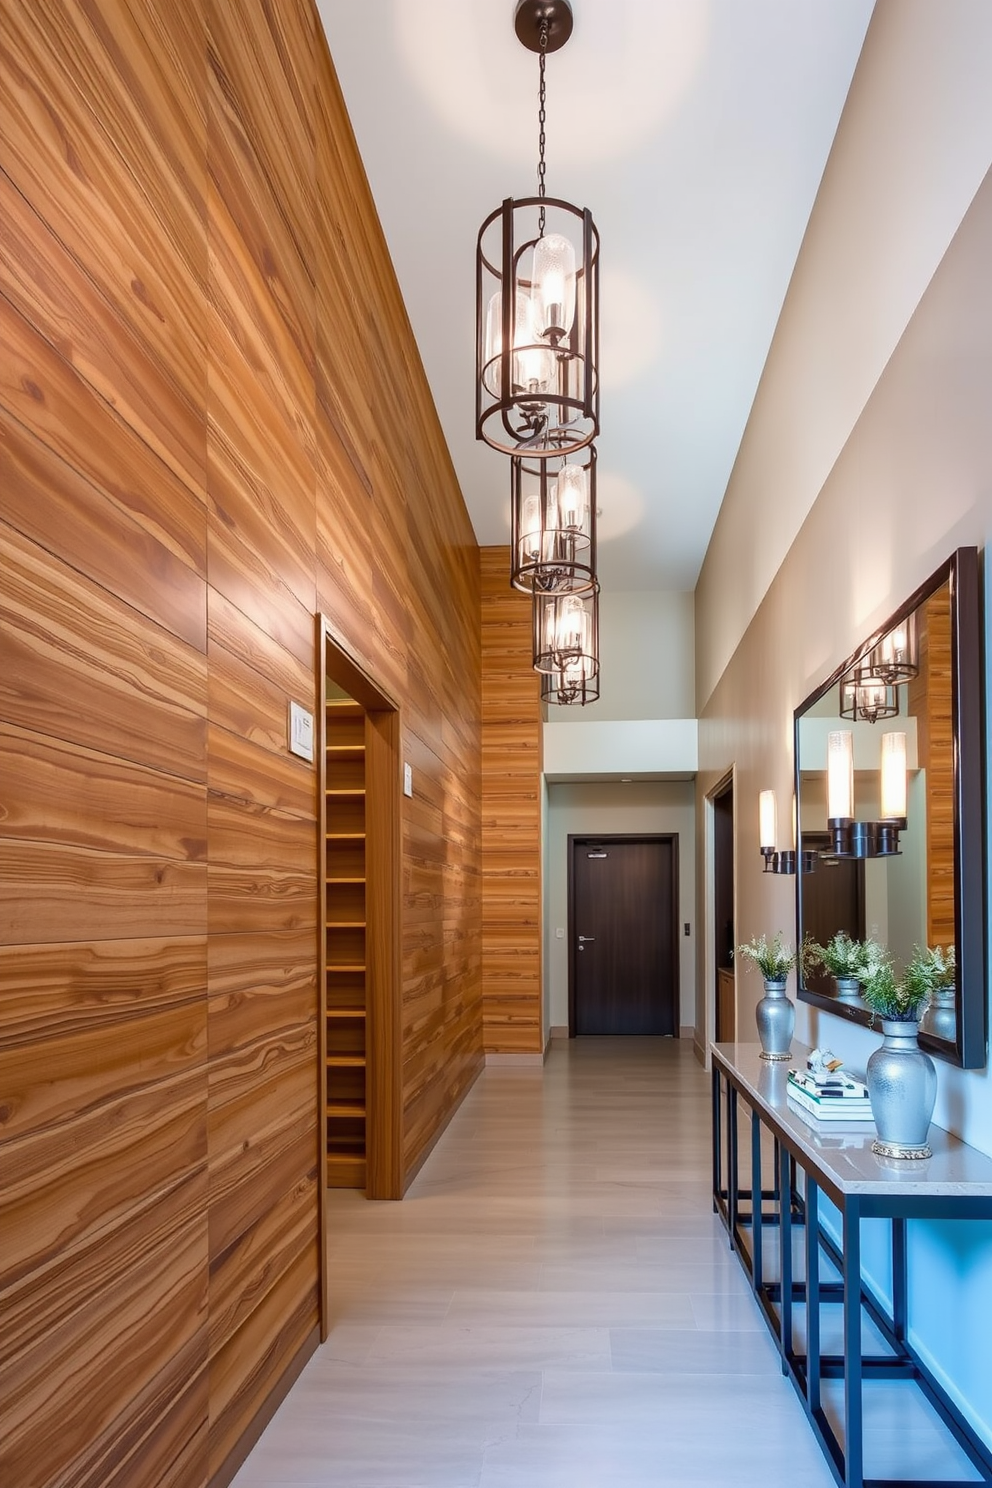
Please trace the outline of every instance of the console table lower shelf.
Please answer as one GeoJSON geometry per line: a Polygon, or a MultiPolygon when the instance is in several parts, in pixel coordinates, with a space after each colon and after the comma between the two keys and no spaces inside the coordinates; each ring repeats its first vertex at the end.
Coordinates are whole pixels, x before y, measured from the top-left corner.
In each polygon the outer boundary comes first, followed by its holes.
{"type": "MultiPolygon", "coordinates": [[[[783,1373],[791,1378],[838,1484],[853,1488],[955,1488],[963,1482],[992,1482],[992,1455],[909,1342],[907,1230],[908,1220],[992,1220],[992,1159],[938,1128],[931,1127],[932,1158],[922,1162],[881,1158],[870,1151],[874,1128],[821,1128],[790,1106],[786,1091],[788,1065],[762,1062],[758,1045],[712,1044],[713,1205],[720,1214],[780,1352],[783,1373]],[[946,1428],[971,1476],[950,1478],[864,1477],[864,1383],[880,1379],[914,1382],[946,1428]],[[890,1225],[892,1304],[888,1309],[862,1281],[862,1226],[865,1219],[883,1219],[890,1225]],[[832,1303],[842,1309],[842,1353],[823,1352],[821,1308],[832,1303]],[[840,1244],[822,1228],[819,1202],[822,1192],[840,1215],[840,1244]],[[842,1383],[843,1401],[836,1429],[824,1407],[824,1383],[842,1383]],[[884,1351],[864,1352],[863,1319],[868,1317],[884,1351]]],[[[795,1064],[803,1065],[807,1049],[794,1044],[795,1064]]]]}

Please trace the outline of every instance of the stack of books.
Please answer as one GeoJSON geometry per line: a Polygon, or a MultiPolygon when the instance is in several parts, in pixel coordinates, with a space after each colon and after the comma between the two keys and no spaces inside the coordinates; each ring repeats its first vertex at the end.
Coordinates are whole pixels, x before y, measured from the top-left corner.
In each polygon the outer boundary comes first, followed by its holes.
{"type": "Polygon", "coordinates": [[[871,1122],[873,1118],[866,1085],[861,1081],[836,1069],[823,1077],[815,1076],[807,1070],[789,1069],[787,1083],[787,1094],[801,1109],[804,1115],[808,1114],[821,1121],[856,1122],[871,1122]]]}

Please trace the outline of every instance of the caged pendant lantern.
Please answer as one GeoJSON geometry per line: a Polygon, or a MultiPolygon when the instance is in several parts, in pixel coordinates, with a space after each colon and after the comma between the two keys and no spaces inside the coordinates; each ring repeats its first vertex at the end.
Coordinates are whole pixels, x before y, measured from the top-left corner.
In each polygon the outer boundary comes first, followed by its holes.
{"type": "Polygon", "coordinates": [[[589,211],[545,194],[546,57],[566,43],[573,27],[569,0],[518,0],[514,29],[522,44],[539,55],[539,138],[538,195],[507,200],[485,219],[478,236],[476,263],[476,436],[503,453],[541,460],[584,449],[599,433],[599,315],[598,302],[599,236],[589,211]]]}
{"type": "Polygon", "coordinates": [[[511,459],[511,585],[525,592],[582,592],[596,583],[596,452],[593,444],[578,453],[555,461],[524,454],[511,459]]]}

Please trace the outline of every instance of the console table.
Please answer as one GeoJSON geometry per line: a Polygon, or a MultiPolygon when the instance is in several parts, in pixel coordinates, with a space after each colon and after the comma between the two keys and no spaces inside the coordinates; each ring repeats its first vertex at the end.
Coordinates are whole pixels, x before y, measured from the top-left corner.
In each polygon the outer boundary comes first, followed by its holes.
{"type": "MultiPolygon", "coordinates": [[[[898,1488],[906,1479],[864,1478],[863,1381],[872,1378],[914,1380],[984,1482],[992,1483],[992,1453],[974,1432],[908,1341],[907,1221],[911,1219],[992,1219],[992,1159],[939,1128],[931,1126],[932,1159],[917,1161],[885,1159],[871,1152],[874,1126],[816,1123],[788,1101],[786,1087],[788,1064],[762,1061],[759,1045],[712,1044],[713,1205],[720,1214],[779,1348],[783,1372],[791,1378],[838,1483],[847,1488],[898,1488]],[[890,1310],[863,1283],[861,1273],[861,1223],[870,1218],[887,1220],[890,1225],[893,1299],[890,1310]],[[843,1354],[824,1354],[821,1349],[821,1305],[831,1302],[842,1307],[843,1354]],[[828,1379],[843,1380],[843,1432],[836,1433],[822,1406],[821,1382],[828,1379]],[[840,1212],[842,1236],[838,1246],[821,1225],[818,1201],[821,1190],[840,1212]],[[862,1348],[862,1312],[867,1313],[889,1347],[885,1355],[865,1355],[862,1348]],[[778,1233],[779,1272],[773,1278],[766,1253],[769,1230],[778,1233]],[[805,1348],[798,1347],[793,1315],[797,1305],[806,1308],[805,1348]],[[804,1230],[803,1269],[793,1265],[793,1231],[804,1230]],[[840,1272],[840,1281],[826,1280],[820,1272],[824,1254],[840,1272]],[[741,1186],[741,1129],[747,1141],[749,1174],[741,1186]],[[762,1132],[771,1137],[771,1162],[763,1161],[762,1132]]],[[[965,1479],[926,1479],[929,1488],[951,1488],[965,1479]]],[[[794,1043],[792,1065],[804,1066],[807,1048],[794,1043]]]]}

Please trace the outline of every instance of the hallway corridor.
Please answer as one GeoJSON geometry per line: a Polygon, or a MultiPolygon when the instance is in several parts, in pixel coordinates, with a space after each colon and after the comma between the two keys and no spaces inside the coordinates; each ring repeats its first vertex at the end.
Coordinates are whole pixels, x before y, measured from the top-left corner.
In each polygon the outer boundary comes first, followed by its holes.
{"type": "Polygon", "coordinates": [[[555,1043],[545,1069],[489,1067],[470,1093],[402,1203],[368,1203],[358,1193],[331,1193],[332,1330],[237,1477],[234,1488],[648,1488],[711,1485],[715,1488],[828,1488],[831,1478],[710,1203],[708,1082],[686,1041],[589,1038],[555,1043]]]}

